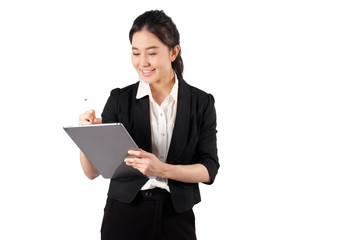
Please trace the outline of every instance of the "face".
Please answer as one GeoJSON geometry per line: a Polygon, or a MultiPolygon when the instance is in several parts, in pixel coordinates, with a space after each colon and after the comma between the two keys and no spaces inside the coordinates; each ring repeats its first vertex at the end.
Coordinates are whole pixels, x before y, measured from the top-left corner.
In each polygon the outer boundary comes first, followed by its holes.
{"type": "Polygon", "coordinates": [[[142,30],[133,34],[132,43],[132,63],[134,67],[140,76],[145,82],[149,84],[157,82],[164,82],[171,80],[173,77],[173,70],[171,64],[176,58],[179,49],[180,49],[177,45],[172,51],[164,44],[153,34],[146,30],[142,30]]]}

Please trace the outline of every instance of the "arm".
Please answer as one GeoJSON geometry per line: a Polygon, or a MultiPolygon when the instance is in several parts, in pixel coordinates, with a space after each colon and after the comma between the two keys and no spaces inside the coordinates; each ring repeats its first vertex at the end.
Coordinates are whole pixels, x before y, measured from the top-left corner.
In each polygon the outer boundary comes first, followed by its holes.
{"type": "MultiPolygon", "coordinates": [[[[85,175],[90,179],[92,180],[99,176],[99,172],[97,170],[88,159],[83,152],[80,151],[80,162],[85,175]]],[[[98,124],[102,123],[102,122],[101,118],[96,118],[95,112],[94,110],[90,110],[79,116],[79,122],[78,120],[79,125],[98,124]]]]}
{"type": "Polygon", "coordinates": [[[91,180],[92,180],[98,177],[99,176],[99,172],[97,170],[88,159],[82,151],[80,151],[80,159],[81,165],[83,169],[85,175],[91,180]]]}
{"type": "Polygon", "coordinates": [[[150,176],[154,176],[162,178],[166,178],[188,183],[193,183],[204,182],[206,183],[211,181],[210,176],[205,166],[201,164],[181,165],[173,165],[161,162],[155,155],[147,152],[143,150],[139,151],[129,151],[130,157],[126,158],[125,161],[126,164],[133,167],[141,172],[146,175],[150,176]]]}
{"type": "Polygon", "coordinates": [[[166,178],[175,180],[188,183],[196,183],[200,182],[209,183],[211,179],[209,174],[205,166],[201,164],[183,165],[174,165],[166,164],[163,175],[163,178],[166,178]]]}

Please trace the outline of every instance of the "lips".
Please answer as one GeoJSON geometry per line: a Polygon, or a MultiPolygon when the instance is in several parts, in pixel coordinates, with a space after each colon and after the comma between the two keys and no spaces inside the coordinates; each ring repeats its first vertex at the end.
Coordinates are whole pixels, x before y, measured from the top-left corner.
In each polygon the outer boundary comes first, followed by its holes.
{"type": "Polygon", "coordinates": [[[141,70],[141,72],[144,77],[148,77],[152,75],[154,73],[155,69],[151,69],[153,70],[141,70]]]}

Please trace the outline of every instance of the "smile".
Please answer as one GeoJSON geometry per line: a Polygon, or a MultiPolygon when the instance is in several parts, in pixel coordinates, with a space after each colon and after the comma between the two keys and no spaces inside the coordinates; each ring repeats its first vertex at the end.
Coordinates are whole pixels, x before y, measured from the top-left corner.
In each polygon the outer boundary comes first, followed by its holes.
{"type": "Polygon", "coordinates": [[[151,70],[141,70],[145,73],[148,73],[154,71],[155,69],[151,70]]]}
{"type": "Polygon", "coordinates": [[[141,70],[143,76],[148,77],[152,75],[155,70],[155,69],[151,70],[141,70]]]}

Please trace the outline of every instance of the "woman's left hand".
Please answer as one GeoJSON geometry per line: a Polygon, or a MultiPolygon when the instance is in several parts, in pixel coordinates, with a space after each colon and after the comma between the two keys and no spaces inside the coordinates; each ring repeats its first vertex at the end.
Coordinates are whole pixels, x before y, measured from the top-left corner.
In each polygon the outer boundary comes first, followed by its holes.
{"type": "Polygon", "coordinates": [[[164,176],[164,172],[166,165],[167,164],[162,162],[153,154],[145,151],[141,149],[140,151],[129,150],[128,152],[131,156],[128,157],[124,160],[127,165],[132,167],[138,170],[145,175],[150,176],[163,178],[164,176]]]}

